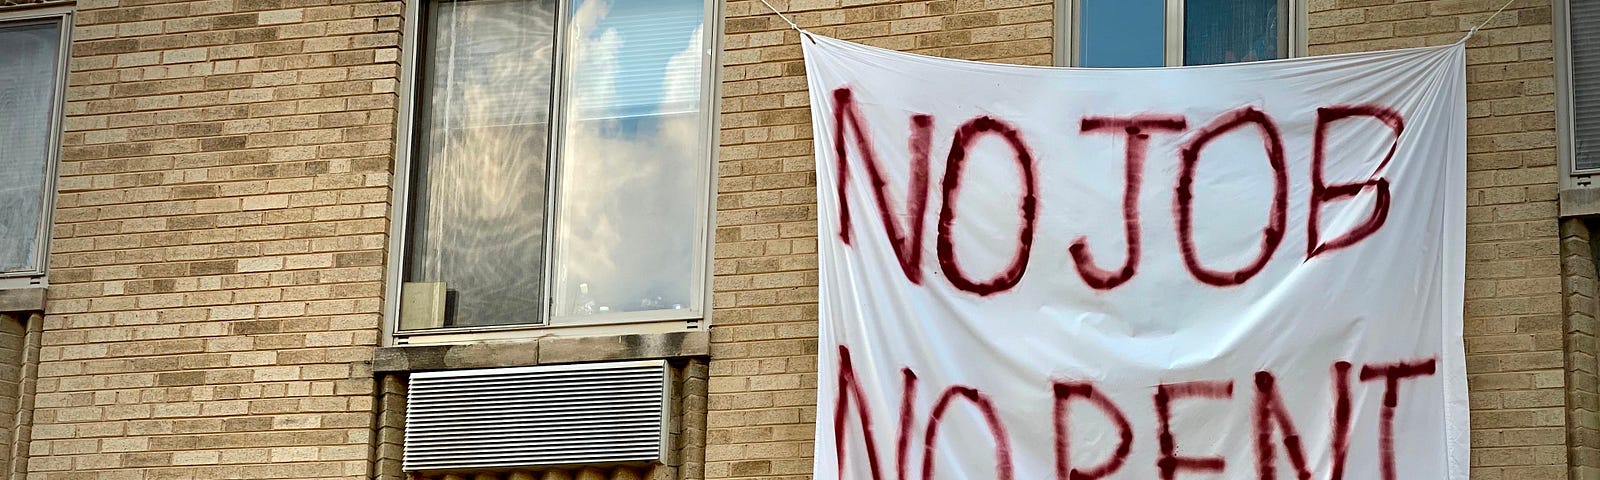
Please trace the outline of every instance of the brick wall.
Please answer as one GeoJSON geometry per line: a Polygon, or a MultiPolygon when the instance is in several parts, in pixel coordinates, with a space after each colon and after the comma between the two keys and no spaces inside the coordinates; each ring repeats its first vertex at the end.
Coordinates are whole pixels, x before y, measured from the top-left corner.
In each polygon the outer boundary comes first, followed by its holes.
{"type": "Polygon", "coordinates": [[[52,253],[50,295],[43,327],[36,414],[29,468],[32,479],[141,478],[367,478],[375,382],[365,367],[378,333],[395,109],[400,2],[315,0],[82,0],[77,2],[52,253]]]}
{"type": "Polygon", "coordinates": [[[374,438],[374,447],[371,458],[373,478],[380,480],[400,480],[407,477],[402,470],[406,401],[406,384],[401,375],[386,374],[381,376],[378,385],[374,438]]]}
{"type": "MultiPolygon", "coordinates": [[[[1560,247],[1557,217],[1557,183],[1552,11],[1549,0],[1518,0],[1468,42],[1467,63],[1468,126],[1466,335],[1472,414],[1472,474],[1475,479],[1565,478],[1568,473],[1564,328],[1560,247]]],[[[1322,54],[1455,43],[1505,2],[1498,0],[1308,0],[1309,53],[1322,54]]]]}
{"type": "Polygon", "coordinates": [[[12,415],[8,418],[0,421],[11,429],[8,437],[0,437],[11,442],[0,456],[6,457],[8,469],[0,472],[7,479],[24,478],[28,467],[28,453],[31,447],[32,429],[36,399],[37,381],[43,318],[38,312],[23,315],[15,313],[1,317],[9,317],[5,322],[16,322],[24,328],[20,348],[16,355],[9,355],[8,361],[17,360],[15,393],[16,401],[12,415]]]}
{"type": "MultiPolygon", "coordinates": [[[[17,434],[17,414],[22,411],[22,388],[24,384],[24,367],[26,348],[27,321],[30,315],[0,314],[0,442],[14,442],[17,434]]],[[[10,449],[0,450],[0,478],[6,478],[4,472],[12,471],[14,461],[10,449]]]]}
{"type": "MultiPolygon", "coordinates": [[[[728,2],[723,77],[722,143],[718,176],[711,369],[705,478],[805,478],[810,474],[816,387],[817,286],[815,177],[808,103],[798,35],[757,1],[728,2]]],[[[789,0],[772,2],[801,26],[816,33],[881,47],[947,57],[1035,65],[1051,64],[1053,3],[1048,0],[958,0],[922,1],[789,0]]]]}
{"type": "Polygon", "coordinates": [[[1597,355],[1600,351],[1596,343],[1597,321],[1600,317],[1600,305],[1596,301],[1596,292],[1600,291],[1595,260],[1596,239],[1590,224],[1578,219],[1569,219],[1562,222],[1562,243],[1564,294],[1566,299],[1567,389],[1566,401],[1568,434],[1569,478],[1573,480],[1600,480],[1600,412],[1600,386],[1597,382],[1597,369],[1600,365],[1597,355]]]}

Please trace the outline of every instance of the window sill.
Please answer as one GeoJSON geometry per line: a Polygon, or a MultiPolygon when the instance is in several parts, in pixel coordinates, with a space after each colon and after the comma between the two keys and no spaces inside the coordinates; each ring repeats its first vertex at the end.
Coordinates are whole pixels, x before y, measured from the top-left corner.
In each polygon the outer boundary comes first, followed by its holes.
{"type": "Polygon", "coordinates": [[[76,0],[20,0],[22,1],[5,4],[0,4],[0,13],[6,13],[57,8],[55,9],[76,7],[76,0]]]}
{"type": "Polygon", "coordinates": [[[1576,217],[1588,217],[1600,215],[1600,188],[1584,185],[1585,186],[1568,185],[1564,184],[1559,192],[1559,216],[1563,218],[1576,217]]]}
{"type": "Polygon", "coordinates": [[[446,342],[472,335],[486,336],[481,340],[493,340],[492,336],[506,332],[533,332],[562,330],[566,336],[585,335],[603,335],[613,333],[659,333],[659,326],[666,325],[679,331],[686,325],[696,324],[704,317],[701,312],[694,310],[660,311],[606,313],[592,316],[558,317],[553,324],[537,323],[528,323],[504,325],[460,326],[405,330],[395,333],[395,337],[407,339],[407,343],[439,343],[426,341],[430,338],[442,338],[446,342]]]}
{"type": "Polygon", "coordinates": [[[394,373],[435,370],[512,367],[586,362],[703,357],[709,357],[709,334],[703,331],[573,337],[544,336],[536,339],[444,345],[424,345],[379,347],[374,355],[373,368],[374,373],[394,373]]]}
{"type": "Polygon", "coordinates": [[[38,287],[27,288],[9,289],[0,288],[0,313],[33,312],[40,312],[44,311],[46,296],[46,288],[38,287]]]}

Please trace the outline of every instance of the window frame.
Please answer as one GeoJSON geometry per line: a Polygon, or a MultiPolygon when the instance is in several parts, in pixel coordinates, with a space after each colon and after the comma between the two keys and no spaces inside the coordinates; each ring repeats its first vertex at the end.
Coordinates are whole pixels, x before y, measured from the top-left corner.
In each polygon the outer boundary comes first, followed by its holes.
{"type": "Polygon", "coordinates": [[[397,88],[398,106],[391,199],[382,342],[388,345],[455,343],[502,339],[523,339],[557,333],[564,335],[594,335],[628,333],[666,333],[704,329],[709,321],[712,300],[711,255],[715,232],[715,179],[720,149],[721,63],[723,12],[721,0],[703,0],[703,46],[700,109],[705,118],[702,140],[706,148],[704,168],[700,172],[696,227],[701,229],[695,254],[692,298],[699,303],[674,315],[675,310],[611,313],[578,318],[554,316],[557,238],[563,165],[561,154],[565,141],[568,94],[571,72],[566,63],[571,10],[576,0],[557,0],[556,34],[554,40],[555,81],[551,89],[550,138],[548,145],[545,217],[543,303],[538,322],[508,325],[467,326],[401,331],[400,325],[400,293],[405,276],[412,193],[418,96],[424,89],[420,83],[422,52],[421,32],[427,0],[406,2],[399,57],[400,77],[397,88]]]}
{"type": "Polygon", "coordinates": [[[29,271],[0,273],[0,290],[14,288],[36,288],[47,284],[50,244],[54,223],[54,207],[58,194],[58,176],[61,154],[66,102],[66,91],[71,53],[74,5],[24,5],[11,8],[0,8],[0,27],[28,24],[56,22],[59,27],[59,44],[52,112],[50,119],[48,144],[46,150],[44,180],[41,186],[40,222],[36,229],[36,249],[33,260],[35,268],[29,271]]]}
{"type": "MultiPolygon", "coordinates": [[[[1078,5],[1079,0],[1055,0],[1054,65],[1064,67],[1077,67],[1078,56],[1074,40],[1080,21],[1078,5]]],[[[1166,4],[1164,50],[1166,67],[1183,67],[1183,37],[1185,0],[1164,0],[1166,4]]],[[[1286,58],[1302,57],[1306,55],[1307,38],[1304,0],[1280,0],[1286,9],[1287,24],[1285,28],[1286,58]]]]}

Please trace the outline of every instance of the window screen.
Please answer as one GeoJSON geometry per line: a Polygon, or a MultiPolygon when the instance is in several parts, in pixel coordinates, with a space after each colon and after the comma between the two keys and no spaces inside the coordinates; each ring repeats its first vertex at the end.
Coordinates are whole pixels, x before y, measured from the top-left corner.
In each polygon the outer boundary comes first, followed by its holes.
{"type": "Polygon", "coordinates": [[[45,224],[46,195],[50,195],[48,175],[55,147],[52,134],[55,127],[61,34],[60,21],[51,21],[0,25],[0,45],[6,46],[0,53],[0,275],[42,272],[39,238],[45,224]]]}

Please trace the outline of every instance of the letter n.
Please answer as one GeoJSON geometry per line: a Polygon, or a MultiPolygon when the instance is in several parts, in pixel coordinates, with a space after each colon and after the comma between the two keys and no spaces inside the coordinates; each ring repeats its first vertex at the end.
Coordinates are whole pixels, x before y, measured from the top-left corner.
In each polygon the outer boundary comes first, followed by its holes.
{"type": "MultiPolygon", "coordinates": [[[[855,404],[855,416],[860,425],[872,480],[883,480],[873,428],[872,415],[859,379],[854,371],[849,349],[841,344],[838,348],[839,360],[838,382],[833,414],[836,457],[839,478],[845,478],[846,446],[849,442],[846,438],[851,402],[855,404]]],[[[901,372],[903,378],[899,433],[897,440],[896,459],[899,480],[906,480],[912,423],[913,407],[917,382],[916,374],[908,368],[903,368],[901,372]]]]}
{"type": "Polygon", "coordinates": [[[873,142],[853,99],[852,91],[846,86],[833,91],[834,102],[833,117],[834,123],[833,144],[837,165],[837,198],[840,222],[840,239],[847,245],[851,244],[851,217],[847,194],[850,165],[846,140],[848,130],[854,132],[853,139],[869,178],[874,197],[886,234],[908,280],[920,285],[923,230],[928,193],[929,150],[931,143],[932,116],[919,114],[911,117],[911,132],[909,140],[910,162],[910,177],[906,195],[907,224],[903,230],[890,204],[887,181],[877,158],[873,142]]]}
{"type": "Polygon", "coordinates": [[[1307,466],[1301,438],[1276,387],[1275,377],[1269,372],[1262,371],[1256,373],[1254,378],[1256,389],[1254,427],[1256,438],[1258,480],[1276,480],[1274,464],[1276,456],[1272,440],[1274,429],[1282,431],[1282,443],[1298,480],[1310,480],[1311,473],[1307,466]]]}

